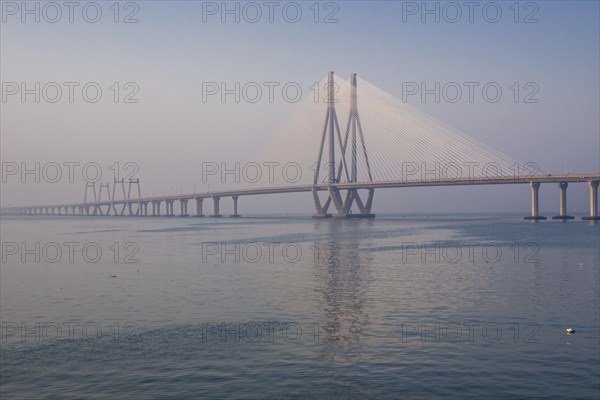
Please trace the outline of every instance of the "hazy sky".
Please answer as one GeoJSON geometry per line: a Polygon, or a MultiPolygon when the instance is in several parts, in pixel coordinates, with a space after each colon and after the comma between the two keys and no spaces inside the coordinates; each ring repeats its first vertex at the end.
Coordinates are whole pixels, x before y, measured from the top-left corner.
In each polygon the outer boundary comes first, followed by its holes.
{"type": "MultiPolygon", "coordinates": [[[[537,163],[545,173],[600,171],[600,56],[599,3],[595,1],[487,2],[455,2],[348,1],[338,2],[244,2],[158,1],[120,2],[118,16],[112,2],[80,2],[71,10],[62,3],[28,2],[28,7],[39,10],[39,15],[23,13],[22,2],[3,2],[0,45],[2,93],[1,114],[1,153],[4,175],[11,166],[34,168],[36,162],[50,174],[54,163],[62,165],[63,177],[55,184],[48,175],[36,183],[30,174],[22,184],[20,174],[3,176],[1,205],[71,202],[82,199],[85,187],[80,166],[92,162],[102,166],[103,181],[113,180],[111,166],[117,161],[122,172],[126,162],[136,162],[143,195],[210,190],[202,180],[202,162],[229,163],[252,161],[288,121],[301,101],[295,102],[294,89],[301,88],[303,101],[314,95],[314,82],[320,82],[331,69],[344,78],[355,72],[365,80],[518,161],[537,163]],[[222,103],[220,93],[208,95],[207,88],[235,88],[240,83],[240,102],[230,93],[222,103]],[[439,82],[440,102],[433,95],[407,94],[408,87],[435,88],[439,82]],[[487,84],[501,88],[502,96],[495,102],[481,90],[487,84]],[[455,92],[440,89],[452,82],[463,88],[463,96],[454,103],[455,92]],[[76,162],[74,183],[68,182],[66,163],[76,162]],[[262,88],[262,96],[254,103],[254,84],[242,88],[252,82],[262,88]],[[476,84],[471,102],[466,83],[476,84]],[[98,87],[103,91],[97,102],[92,102],[98,87]],[[63,94],[54,104],[57,85],[63,94]],[[272,103],[269,98],[268,84],[274,88],[272,103]],[[22,88],[33,91],[22,99],[22,88]],[[69,102],[69,88],[73,88],[73,102],[69,102]]],[[[378,190],[374,212],[511,211],[529,213],[529,187],[515,186],[378,190]]],[[[240,212],[312,212],[312,201],[307,194],[242,199],[240,212]]],[[[569,186],[569,209],[587,210],[589,189],[580,183],[569,186]]],[[[541,209],[552,215],[558,212],[558,189],[553,185],[542,185],[541,209]]]]}

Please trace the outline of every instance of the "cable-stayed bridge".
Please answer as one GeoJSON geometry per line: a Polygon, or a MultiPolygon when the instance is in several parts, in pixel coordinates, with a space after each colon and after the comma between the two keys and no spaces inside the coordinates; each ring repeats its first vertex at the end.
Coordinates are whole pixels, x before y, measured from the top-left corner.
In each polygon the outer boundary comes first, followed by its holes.
{"type": "Polygon", "coordinates": [[[220,217],[220,199],[231,198],[233,202],[233,217],[238,217],[238,198],[244,196],[304,192],[312,192],[315,210],[314,217],[374,218],[373,205],[375,189],[410,187],[506,184],[528,184],[531,188],[531,215],[525,218],[537,220],[546,218],[539,214],[539,186],[543,183],[558,183],[560,206],[559,215],[552,217],[558,219],[572,219],[567,213],[567,188],[569,183],[587,183],[590,191],[590,213],[585,219],[598,220],[598,187],[600,172],[556,175],[541,175],[535,166],[520,163],[397,99],[363,80],[359,84],[355,73],[347,82],[330,72],[316,101],[307,100],[300,106],[280,135],[276,136],[260,157],[264,160],[293,161],[297,165],[310,165],[311,173],[291,182],[287,180],[252,181],[197,193],[145,197],[141,195],[139,179],[115,180],[111,192],[109,184],[86,184],[84,202],[1,208],[0,213],[14,215],[164,216],[191,216],[204,217],[204,199],[212,202],[212,217],[220,217]]]}

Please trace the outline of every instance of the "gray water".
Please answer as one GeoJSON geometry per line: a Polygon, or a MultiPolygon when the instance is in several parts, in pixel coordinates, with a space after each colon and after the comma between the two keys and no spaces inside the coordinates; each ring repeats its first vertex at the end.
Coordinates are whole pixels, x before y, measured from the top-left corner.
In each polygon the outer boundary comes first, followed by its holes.
{"type": "Polygon", "coordinates": [[[600,394],[599,301],[600,230],[597,224],[579,221],[530,223],[513,217],[453,216],[428,217],[379,216],[374,220],[314,220],[305,217],[224,219],[168,218],[3,218],[0,306],[2,327],[0,390],[3,398],[443,398],[598,398],[600,394]],[[575,334],[565,334],[567,328],[575,329],[575,334]]]}

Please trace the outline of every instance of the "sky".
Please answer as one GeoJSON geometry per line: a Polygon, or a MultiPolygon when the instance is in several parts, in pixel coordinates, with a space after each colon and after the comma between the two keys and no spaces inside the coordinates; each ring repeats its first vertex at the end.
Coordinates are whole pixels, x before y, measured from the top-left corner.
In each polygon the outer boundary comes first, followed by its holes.
{"type": "MultiPolygon", "coordinates": [[[[0,36],[1,118],[2,206],[83,201],[86,180],[96,171],[103,173],[99,182],[112,181],[114,175],[139,177],[142,196],[212,190],[220,183],[204,179],[208,164],[234,168],[235,163],[246,165],[279,137],[302,103],[310,100],[329,70],[346,79],[353,73],[377,87],[513,159],[537,164],[543,173],[600,172],[600,3],[596,1],[405,2],[401,1],[279,2],[213,2],[191,1],[76,2],[72,9],[59,2],[1,2],[0,36]],[[463,90],[460,99],[453,90],[458,86],[463,90]],[[40,171],[22,175],[24,169],[40,171]],[[467,85],[474,87],[471,100],[467,85]]],[[[402,213],[455,212],[530,212],[530,190],[526,185],[378,190],[373,211],[402,213]]],[[[240,213],[312,213],[313,203],[308,193],[241,199],[240,213]]],[[[582,184],[569,185],[569,210],[588,210],[589,190],[582,184]]],[[[558,187],[548,184],[541,187],[541,210],[547,213],[558,213],[558,187]]]]}

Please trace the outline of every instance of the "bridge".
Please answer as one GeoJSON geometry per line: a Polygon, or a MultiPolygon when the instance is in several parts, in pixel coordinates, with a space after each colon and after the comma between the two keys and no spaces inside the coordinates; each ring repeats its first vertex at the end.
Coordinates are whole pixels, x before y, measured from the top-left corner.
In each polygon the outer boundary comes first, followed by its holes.
{"type": "Polygon", "coordinates": [[[325,86],[325,119],[319,140],[319,149],[312,182],[294,184],[226,189],[184,194],[141,197],[139,179],[114,180],[112,194],[108,183],[101,184],[98,191],[94,183],[87,183],[83,202],[8,207],[0,208],[1,215],[109,216],[133,216],[204,217],[204,200],[212,201],[212,217],[220,217],[220,199],[231,198],[233,202],[233,217],[238,217],[238,199],[244,196],[312,192],[315,209],[314,218],[374,218],[372,211],[375,189],[415,187],[512,184],[528,184],[531,188],[531,214],[524,219],[542,220],[547,218],[539,214],[539,188],[542,183],[557,184],[559,191],[559,214],[551,218],[566,220],[574,218],[567,213],[567,188],[569,183],[583,183],[588,185],[590,196],[589,215],[582,218],[588,220],[599,220],[598,201],[599,172],[543,175],[453,130],[441,123],[411,109],[398,116],[398,105],[389,96],[372,90],[367,109],[368,124],[382,132],[379,143],[373,141],[375,151],[368,147],[358,106],[358,87],[356,73],[350,77],[348,96],[349,106],[344,136],[341,132],[336,109],[338,89],[333,72],[329,72],[325,86]],[[402,172],[398,159],[409,156],[419,160],[427,159],[431,164],[451,166],[458,161],[471,165],[491,162],[505,167],[504,172],[471,174],[467,178],[460,174],[429,177],[431,170],[420,177],[402,172]],[[193,214],[188,213],[188,202],[193,202],[193,214]],[[122,189],[122,198],[116,198],[117,187],[122,189]],[[106,189],[107,199],[101,200],[103,189],[106,189]],[[408,125],[398,125],[400,121],[410,120],[408,125]],[[132,189],[137,189],[137,197],[131,197],[132,189]],[[88,200],[88,190],[94,195],[88,200]],[[478,157],[469,160],[466,155],[478,157]],[[164,214],[160,209],[165,203],[164,214]]]}

